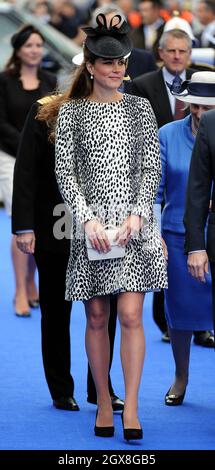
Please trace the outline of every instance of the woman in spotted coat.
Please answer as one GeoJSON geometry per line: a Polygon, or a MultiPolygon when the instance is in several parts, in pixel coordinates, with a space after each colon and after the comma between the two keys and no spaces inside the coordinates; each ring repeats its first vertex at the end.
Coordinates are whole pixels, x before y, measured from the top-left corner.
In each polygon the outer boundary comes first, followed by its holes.
{"type": "Polygon", "coordinates": [[[114,293],[118,295],[118,313],[121,329],[121,354],[125,385],[125,406],[122,418],[125,439],[142,439],[142,431],[137,414],[138,391],[144,359],[145,343],[142,322],[142,309],[145,292],[167,287],[165,262],[160,236],[153,218],[152,207],[161,176],[161,167],[156,125],[152,110],[148,101],[141,98],[120,93],[118,90],[125,74],[126,62],[125,57],[131,49],[131,44],[127,34],[127,26],[125,22],[119,27],[113,23],[122,19],[117,16],[112,19],[108,29],[104,15],[97,16],[98,28],[84,28],[87,35],[84,50],[84,60],[78,71],[70,92],[69,99],[61,106],[58,118],[56,134],[56,175],[60,191],[73,217],[73,225],[70,256],[66,279],[66,300],[84,300],[87,318],[86,341],[86,348],[97,391],[98,412],[96,416],[95,435],[109,437],[114,433],[112,408],[108,388],[109,343],[107,329],[109,313],[109,296],[114,293]],[[120,258],[104,259],[93,261],[88,258],[86,242],[81,230],[87,235],[93,248],[101,254],[110,251],[110,245],[105,228],[106,224],[111,224],[118,228],[116,239],[117,244],[125,247],[125,256],[120,258]]]}

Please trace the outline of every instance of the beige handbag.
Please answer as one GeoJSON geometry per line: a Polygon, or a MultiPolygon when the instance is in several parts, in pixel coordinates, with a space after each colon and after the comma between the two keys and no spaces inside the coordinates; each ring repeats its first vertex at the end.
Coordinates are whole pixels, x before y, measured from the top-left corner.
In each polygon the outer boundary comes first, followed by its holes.
{"type": "Polygon", "coordinates": [[[106,225],[104,228],[109,241],[111,246],[111,250],[107,252],[99,252],[95,249],[93,248],[89,239],[87,235],[85,233],[88,258],[90,260],[104,260],[116,258],[120,258],[124,257],[125,253],[125,247],[120,246],[116,243],[115,238],[117,233],[119,229],[111,225],[106,225]]]}

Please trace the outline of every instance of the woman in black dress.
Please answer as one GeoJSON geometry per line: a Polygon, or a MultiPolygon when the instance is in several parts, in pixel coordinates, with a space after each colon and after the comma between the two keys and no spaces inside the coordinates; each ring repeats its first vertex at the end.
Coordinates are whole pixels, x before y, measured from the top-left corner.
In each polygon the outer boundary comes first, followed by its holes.
{"type": "MultiPolygon", "coordinates": [[[[56,86],[56,79],[54,75],[40,69],[40,64],[42,59],[44,40],[40,32],[33,25],[26,25],[12,37],[11,42],[13,49],[13,53],[6,66],[5,71],[0,74],[0,178],[0,182],[6,209],[9,215],[11,214],[11,207],[14,163],[20,139],[21,132],[23,128],[26,117],[33,103],[38,99],[54,90],[56,86]]],[[[35,267],[34,259],[31,255],[27,257],[17,249],[14,236],[12,239],[12,257],[15,276],[15,282],[14,309],[17,316],[30,316],[29,305],[33,307],[38,306],[38,294],[34,279],[35,267]]]]}

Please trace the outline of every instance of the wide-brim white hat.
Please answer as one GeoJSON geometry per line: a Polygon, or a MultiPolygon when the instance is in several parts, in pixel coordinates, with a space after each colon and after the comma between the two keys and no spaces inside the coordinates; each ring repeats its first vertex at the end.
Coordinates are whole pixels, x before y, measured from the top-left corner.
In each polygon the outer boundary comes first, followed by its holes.
{"type": "Polygon", "coordinates": [[[191,79],[186,81],[182,83],[181,87],[183,91],[180,93],[175,93],[173,88],[173,94],[178,100],[193,104],[206,105],[215,105],[215,72],[207,71],[199,71],[201,72],[196,72],[192,74],[191,79]]]}

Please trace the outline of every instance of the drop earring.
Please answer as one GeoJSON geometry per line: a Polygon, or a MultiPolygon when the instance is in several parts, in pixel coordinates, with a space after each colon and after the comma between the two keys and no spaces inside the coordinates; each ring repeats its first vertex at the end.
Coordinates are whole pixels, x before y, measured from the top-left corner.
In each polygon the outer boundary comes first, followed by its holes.
{"type": "Polygon", "coordinates": [[[90,78],[92,81],[94,77],[91,73],[90,78]]]}

